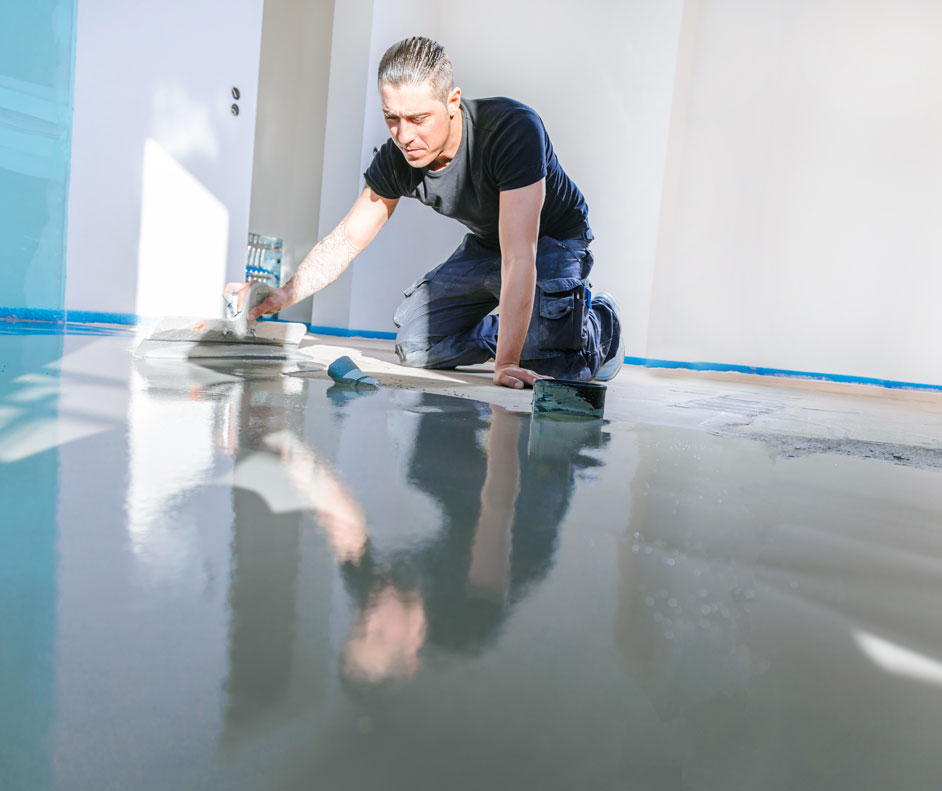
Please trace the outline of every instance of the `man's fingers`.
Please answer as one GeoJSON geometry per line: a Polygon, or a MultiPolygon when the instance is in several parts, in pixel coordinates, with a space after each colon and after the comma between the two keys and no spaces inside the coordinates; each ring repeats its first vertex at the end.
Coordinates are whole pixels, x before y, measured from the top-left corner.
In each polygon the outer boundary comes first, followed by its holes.
{"type": "Polygon", "coordinates": [[[495,377],[495,383],[501,386],[517,389],[523,388],[525,383],[504,371],[500,371],[495,377]]]}
{"type": "Polygon", "coordinates": [[[521,369],[517,376],[523,380],[528,385],[532,386],[536,380],[547,378],[550,378],[538,374],[532,371],[525,369],[521,369]]]}
{"type": "Polygon", "coordinates": [[[279,307],[273,297],[269,296],[262,302],[250,311],[247,315],[247,319],[251,321],[256,319],[260,316],[270,312],[276,312],[279,307]]]}
{"type": "Polygon", "coordinates": [[[551,378],[536,373],[536,372],[527,369],[517,368],[513,372],[513,376],[515,377],[527,385],[532,386],[537,379],[551,378]]]}
{"type": "MultiPolygon", "coordinates": [[[[242,309],[249,291],[256,281],[247,281],[245,282],[234,282],[227,284],[223,291],[223,295],[227,302],[231,302],[234,295],[238,295],[235,301],[235,311],[239,313],[242,309]]],[[[255,316],[248,314],[247,318],[251,320],[262,314],[253,309],[255,316]]],[[[262,302],[258,307],[261,307],[266,303],[262,302]]]]}
{"type": "Polygon", "coordinates": [[[244,301],[245,296],[250,283],[236,282],[230,282],[224,287],[223,296],[227,303],[232,302],[233,298],[236,297],[236,309],[238,310],[244,301]]]}
{"type": "Polygon", "coordinates": [[[520,389],[527,386],[532,386],[537,379],[552,378],[535,373],[536,372],[516,366],[509,366],[497,372],[494,379],[496,384],[516,389],[520,389]]]}

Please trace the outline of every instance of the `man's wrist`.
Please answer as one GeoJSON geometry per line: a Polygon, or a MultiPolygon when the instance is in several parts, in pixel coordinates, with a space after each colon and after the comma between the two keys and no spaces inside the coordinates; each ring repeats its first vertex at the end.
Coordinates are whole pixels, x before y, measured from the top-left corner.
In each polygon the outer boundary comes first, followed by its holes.
{"type": "Polygon", "coordinates": [[[295,289],[294,279],[292,276],[285,284],[282,288],[283,293],[286,300],[285,306],[294,305],[298,300],[299,302],[297,293],[295,289]]]}
{"type": "Polygon", "coordinates": [[[501,369],[510,366],[515,366],[519,367],[519,359],[507,359],[495,358],[495,369],[501,369]]]}

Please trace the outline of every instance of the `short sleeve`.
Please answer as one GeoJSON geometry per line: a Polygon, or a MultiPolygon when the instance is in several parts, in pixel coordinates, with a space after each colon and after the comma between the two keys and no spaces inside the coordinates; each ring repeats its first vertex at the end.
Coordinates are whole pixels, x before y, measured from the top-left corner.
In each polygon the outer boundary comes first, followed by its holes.
{"type": "Polygon", "coordinates": [[[537,114],[528,108],[522,107],[508,113],[494,132],[491,143],[490,161],[495,182],[499,191],[515,189],[531,185],[541,180],[547,175],[546,153],[546,133],[541,120],[537,114]]]}
{"type": "Polygon", "coordinates": [[[398,176],[398,166],[405,164],[399,151],[398,151],[391,139],[386,141],[374,156],[370,165],[363,175],[366,183],[374,192],[386,199],[397,199],[406,194],[402,187],[401,180],[398,176]]]}

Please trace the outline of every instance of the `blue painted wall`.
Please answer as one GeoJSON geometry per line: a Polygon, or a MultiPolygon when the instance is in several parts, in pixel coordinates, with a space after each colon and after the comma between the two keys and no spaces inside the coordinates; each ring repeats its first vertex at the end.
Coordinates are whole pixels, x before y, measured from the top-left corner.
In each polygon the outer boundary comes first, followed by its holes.
{"type": "Polygon", "coordinates": [[[71,137],[76,8],[76,0],[1,0],[0,5],[0,306],[62,310],[64,303],[66,231],[71,137]]]}

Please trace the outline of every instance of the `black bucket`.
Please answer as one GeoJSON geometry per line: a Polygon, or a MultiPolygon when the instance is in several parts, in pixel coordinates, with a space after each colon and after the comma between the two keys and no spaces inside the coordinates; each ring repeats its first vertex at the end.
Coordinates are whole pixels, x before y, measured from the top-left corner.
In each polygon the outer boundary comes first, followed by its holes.
{"type": "Polygon", "coordinates": [[[555,379],[539,379],[534,382],[532,408],[534,414],[550,414],[591,417],[603,417],[606,386],[598,383],[555,379]]]}

